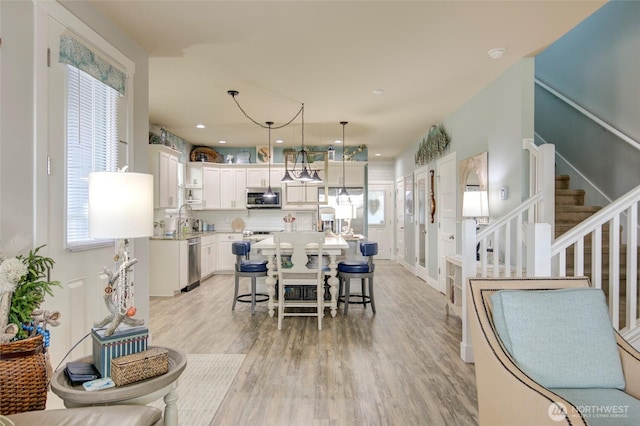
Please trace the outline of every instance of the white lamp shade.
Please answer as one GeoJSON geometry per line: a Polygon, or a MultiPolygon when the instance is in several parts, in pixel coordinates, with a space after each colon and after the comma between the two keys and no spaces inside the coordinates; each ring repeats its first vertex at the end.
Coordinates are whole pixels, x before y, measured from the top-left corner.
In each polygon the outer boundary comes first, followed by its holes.
{"type": "Polygon", "coordinates": [[[91,237],[115,239],[144,237],[153,235],[153,176],[149,174],[117,172],[95,172],[89,174],[89,233],[91,237]]]}
{"type": "Polygon", "coordinates": [[[463,195],[463,200],[462,217],[489,217],[488,200],[488,196],[487,191],[465,191],[463,195]]]}
{"type": "Polygon", "coordinates": [[[341,204],[343,205],[339,205],[335,206],[335,218],[338,219],[353,219],[354,215],[353,214],[353,206],[350,204],[341,204]]]}

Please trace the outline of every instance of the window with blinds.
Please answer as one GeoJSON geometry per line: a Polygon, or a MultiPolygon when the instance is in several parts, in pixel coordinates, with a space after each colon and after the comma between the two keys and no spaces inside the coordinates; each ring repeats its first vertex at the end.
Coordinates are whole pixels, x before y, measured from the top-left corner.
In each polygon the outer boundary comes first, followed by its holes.
{"type": "Polygon", "coordinates": [[[71,65],[67,65],[67,131],[66,226],[66,241],[67,249],[81,249],[105,242],[90,238],[88,219],[88,176],[90,172],[101,171],[116,171],[118,166],[118,110],[121,99],[120,92],[71,65]]]}

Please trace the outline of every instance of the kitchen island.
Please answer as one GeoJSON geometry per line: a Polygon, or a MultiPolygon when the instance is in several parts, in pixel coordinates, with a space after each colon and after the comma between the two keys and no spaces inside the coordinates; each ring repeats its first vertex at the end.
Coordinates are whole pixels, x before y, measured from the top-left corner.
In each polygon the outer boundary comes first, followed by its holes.
{"type": "MultiPolygon", "coordinates": [[[[331,316],[335,317],[337,313],[337,297],[338,285],[336,256],[341,255],[343,251],[349,248],[348,243],[340,236],[326,236],[323,248],[323,255],[328,255],[330,260],[328,273],[329,277],[328,281],[331,298],[330,302],[331,316]]],[[[275,260],[276,252],[276,246],[272,236],[267,238],[252,245],[252,249],[255,249],[268,258],[267,269],[268,267],[268,275],[266,281],[269,298],[268,305],[268,310],[270,318],[274,316],[274,308],[276,303],[275,296],[275,286],[277,273],[275,260]]],[[[313,255],[315,250],[308,250],[308,255],[313,255]]]]}

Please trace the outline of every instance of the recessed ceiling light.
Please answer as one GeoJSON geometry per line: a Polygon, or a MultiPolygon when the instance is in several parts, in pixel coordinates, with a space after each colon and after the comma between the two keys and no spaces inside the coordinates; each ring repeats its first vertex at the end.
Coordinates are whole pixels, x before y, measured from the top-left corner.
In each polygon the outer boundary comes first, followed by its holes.
{"type": "Polygon", "coordinates": [[[335,144],[340,144],[343,142],[340,140],[335,140],[335,144]]]}
{"type": "Polygon", "coordinates": [[[227,142],[223,140],[221,140],[217,143],[222,144],[226,144],[227,142]]]}
{"type": "Polygon", "coordinates": [[[381,156],[383,154],[379,153],[375,153],[374,155],[377,157],[381,156]]]}
{"type": "Polygon", "coordinates": [[[277,144],[282,144],[283,142],[283,140],[279,139],[274,142],[277,144]]]}
{"type": "Polygon", "coordinates": [[[373,91],[372,89],[372,94],[376,95],[380,95],[384,94],[384,90],[380,89],[374,89],[373,91]]]}
{"type": "Polygon", "coordinates": [[[199,129],[204,129],[206,126],[203,124],[197,124],[195,127],[199,129]]]}
{"type": "Polygon", "coordinates": [[[502,58],[506,50],[503,48],[494,48],[488,51],[488,55],[493,59],[498,59],[502,58]]]}

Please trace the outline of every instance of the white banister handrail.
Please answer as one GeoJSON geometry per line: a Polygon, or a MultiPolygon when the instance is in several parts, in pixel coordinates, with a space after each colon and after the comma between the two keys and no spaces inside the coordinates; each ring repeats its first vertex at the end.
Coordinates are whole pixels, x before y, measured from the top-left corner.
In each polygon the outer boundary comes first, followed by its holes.
{"type": "Polygon", "coordinates": [[[601,226],[611,220],[614,216],[622,214],[633,204],[636,203],[640,195],[640,185],[627,193],[595,214],[586,219],[562,235],[553,242],[550,255],[554,256],[573,244],[578,240],[584,237],[592,232],[594,228],[601,226]]]}
{"type": "Polygon", "coordinates": [[[477,239],[480,240],[483,238],[488,236],[504,225],[504,223],[508,222],[512,220],[521,215],[539,202],[543,200],[543,194],[539,192],[525,201],[510,212],[500,218],[498,222],[493,223],[483,229],[477,233],[477,239]]]}
{"type": "Polygon", "coordinates": [[[535,78],[535,84],[536,84],[555,96],[599,125],[603,127],[608,131],[629,144],[640,151],[640,143],[611,125],[586,109],[576,103],[561,93],[551,87],[537,78],[535,78]]]}

